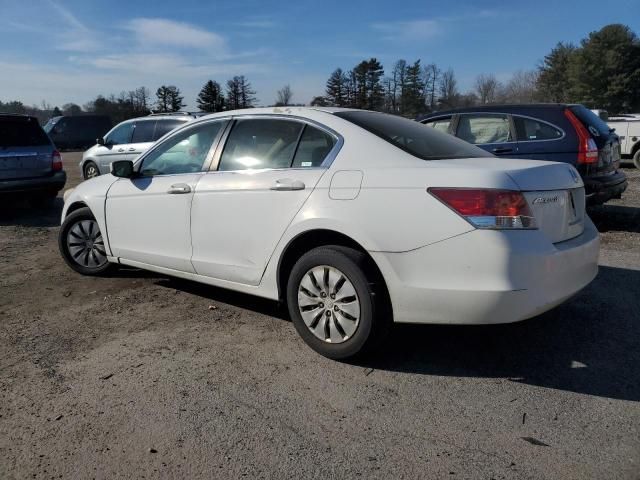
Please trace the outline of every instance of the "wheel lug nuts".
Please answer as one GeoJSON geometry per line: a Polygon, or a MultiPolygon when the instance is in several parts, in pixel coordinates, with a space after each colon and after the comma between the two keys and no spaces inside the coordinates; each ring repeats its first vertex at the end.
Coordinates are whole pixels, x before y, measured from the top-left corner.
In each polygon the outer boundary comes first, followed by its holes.
{"type": "Polygon", "coordinates": [[[339,309],[337,305],[335,306],[334,307],[334,311],[338,311],[339,309]]]}
{"type": "Polygon", "coordinates": [[[326,314],[327,317],[330,317],[331,316],[331,312],[329,311],[327,311],[326,314]]]}
{"type": "Polygon", "coordinates": [[[321,297],[324,298],[326,297],[326,293],[325,292],[321,292],[321,297]]]}
{"type": "Polygon", "coordinates": [[[335,294],[332,294],[330,295],[331,299],[335,299],[335,294]]]}
{"type": "Polygon", "coordinates": [[[324,303],[320,303],[319,306],[319,308],[324,308],[324,303]]]}

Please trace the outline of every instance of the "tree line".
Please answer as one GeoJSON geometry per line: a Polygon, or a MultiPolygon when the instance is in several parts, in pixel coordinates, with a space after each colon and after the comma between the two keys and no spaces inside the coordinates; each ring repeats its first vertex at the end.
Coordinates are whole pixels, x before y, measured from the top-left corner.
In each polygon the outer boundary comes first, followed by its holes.
{"type": "Polygon", "coordinates": [[[464,93],[460,92],[456,75],[451,68],[443,69],[434,63],[423,65],[420,58],[410,63],[403,59],[396,61],[386,76],[382,64],[375,58],[364,60],[348,71],[338,68],[328,77],[324,94],[313,99],[311,105],[345,107],[383,111],[409,117],[436,110],[495,103],[517,103],[550,102],[581,103],[591,108],[601,108],[617,113],[640,110],[640,42],[634,32],[626,25],[612,24],[592,33],[580,42],[580,46],[560,43],[548,54],[536,69],[516,71],[506,82],[502,82],[492,73],[483,73],[477,76],[472,89],[464,93]]]}
{"type": "MultiPolygon", "coordinates": [[[[310,103],[315,106],[338,106],[383,111],[412,118],[422,113],[459,107],[497,103],[563,102],[568,103],[581,103],[590,108],[601,108],[613,113],[640,111],[640,39],[627,25],[612,24],[590,34],[576,46],[570,43],[558,43],[534,69],[517,71],[508,79],[501,81],[492,73],[481,73],[476,77],[471,89],[462,93],[454,70],[418,60],[409,61],[404,59],[396,60],[386,74],[383,64],[376,58],[364,59],[349,70],[335,69],[327,79],[324,93],[313,98],[310,103]]],[[[0,112],[33,114],[42,121],[57,115],[77,115],[86,112],[109,115],[114,122],[155,112],[175,112],[184,108],[184,97],[179,88],[173,85],[162,85],[155,92],[155,99],[147,86],[122,92],[118,95],[99,96],[82,106],[70,103],[58,108],[43,102],[41,106],[27,106],[18,101],[0,102],[0,112]]],[[[214,80],[207,80],[196,98],[197,107],[204,112],[215,112],[253,107],[257,104],[256,93],[245,75],[238,75],[221,84],[214,80]]],[[[292,105],[293,92],[288,83],[277,92],[274,106],[292,105]]]]}

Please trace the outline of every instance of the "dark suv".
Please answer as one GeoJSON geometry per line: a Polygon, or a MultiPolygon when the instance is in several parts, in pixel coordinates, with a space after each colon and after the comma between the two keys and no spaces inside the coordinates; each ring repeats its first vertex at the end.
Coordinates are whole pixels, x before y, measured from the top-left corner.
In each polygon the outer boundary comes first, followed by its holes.
{"type": "Polygon", "coordinates": [[[496,155],[511,158],[538,159],[568,163],[576,167],[583,179],[587,195],[587,201],[590,205],[601,204],[612,198],[619,198],[627,186],[626,176],[619,168],[621,155],[618,136],[596,115],[582,105],[568,104],[520,104],[516,105],[497,105],[479,106],[433,113],[419,119],[422,123],[454,135],[496,155]]]}
{"type": "Polygon", "coordinates": [[[64,186],[66,181],[66,175],[63,169],[61,156],[50,139],[40,126],[36,118],[26,115],[0,114],[0,194],[24,195],[34,199],[42,200],[53,199],[64,186]]]}

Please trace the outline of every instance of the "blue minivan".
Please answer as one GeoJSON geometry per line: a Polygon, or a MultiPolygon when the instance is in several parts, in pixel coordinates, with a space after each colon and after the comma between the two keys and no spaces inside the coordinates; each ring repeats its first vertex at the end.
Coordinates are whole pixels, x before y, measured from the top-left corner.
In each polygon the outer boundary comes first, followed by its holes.
{"type": "Polygon", "coordinates": [[[627,186],[626,174],[619,169],[621,154],[618,136],[596,115],[584,106],[575,104],[515,104],[511,105],[485,105],[438,112],[421,117],[418,121],[439,130],[452,134],[496,155],[511,158],[538,159],[568,163],[576,167],[583,179],[589,205],[601,204],[612,198],[619,198],[627,186]]]}

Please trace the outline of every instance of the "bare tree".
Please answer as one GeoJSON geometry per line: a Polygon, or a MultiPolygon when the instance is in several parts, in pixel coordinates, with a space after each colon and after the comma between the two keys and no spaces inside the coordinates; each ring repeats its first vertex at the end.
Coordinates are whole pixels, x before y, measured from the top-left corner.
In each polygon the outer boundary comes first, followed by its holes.
{"type": "Polygon", "coordinates": [[[277,95],[276,106],[285,106],[290,105],[291,100],[293,93],[289,85],[287,83],[282,89],[278,90],[277,95]]]}
{"type": "Polygon", "coordinates": [[[457,105],[459,94],[457,86],[457,81],[453,69],[450,68],[441,74],[439,84],[439,97],[438,101],[441,106],[447,108],[453,108],[457,105]]]}
{"type": "Polygon", "coordinates": [[[476,77],[475,86],[475,91],[481,104],[494,103],[501,86],[494,74],[481,74],[476,77]]]}
{"type": "Polygon", "coordinates": [[[500,94],[500,101],[504,102],[521,103],[529,103],[534,102],[537,98],[537,94],[538,72],[534,70],[528,71],[521,70],[514,73],[512,77],[503,88],[500,94]]]}

